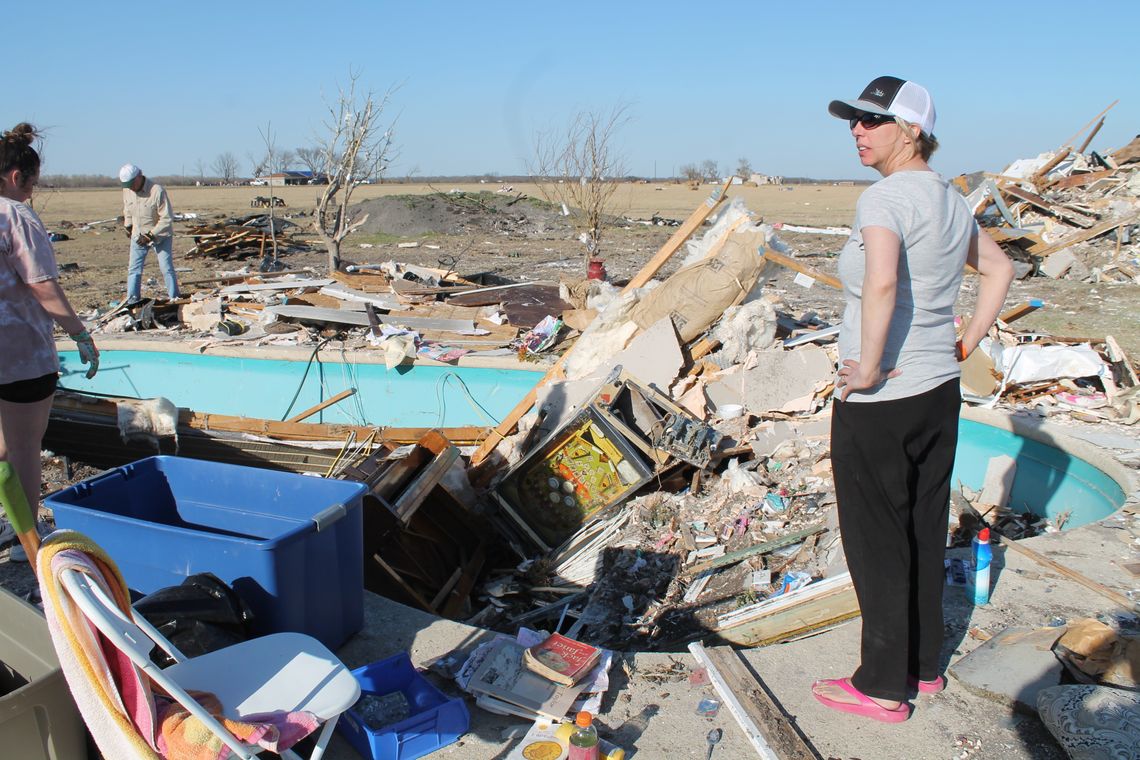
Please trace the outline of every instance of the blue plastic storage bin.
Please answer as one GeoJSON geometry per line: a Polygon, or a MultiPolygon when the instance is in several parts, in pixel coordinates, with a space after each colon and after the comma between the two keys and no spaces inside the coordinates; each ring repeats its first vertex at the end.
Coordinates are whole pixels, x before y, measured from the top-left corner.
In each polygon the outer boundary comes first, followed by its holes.
{"type": "Polygon", "coordinates": [[[120,568],[130,589],[143,594],[180,583],[189,575],[209,571],[233,586],[254,612],[254,631],[259,634],[292,631],[308,634],[335,650],[363,625],[363,573],[362,508],[364,484],[170,456],[153,456],[109,471],[48,496],[44,503],[53,510],[57,526],[84,532],[106,550],[120,568]]]}
{"type": "Polygon", "coordinates": [[[336,728],[363,757],[375,760],[414,760],[454,742],[469,730],[469,714],[462,698],[448,698],[420,674],[413,666],[407,653],[401,653],[352,671],[360,685],[363,697],[370,694],[380,696],[401,691],[408,704],[410,716],[401,721],[374,729],[369,727],[356,709],[352,707],[341,716],[336,728]]]}

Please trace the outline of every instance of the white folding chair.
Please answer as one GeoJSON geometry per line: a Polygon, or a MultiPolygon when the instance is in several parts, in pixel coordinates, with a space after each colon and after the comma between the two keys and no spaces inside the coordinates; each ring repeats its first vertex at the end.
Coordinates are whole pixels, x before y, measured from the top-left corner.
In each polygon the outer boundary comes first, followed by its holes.
{"type": "MultiPolygon", "coordinates": [[[[60,576],[63,587],[87,618],[139,668],[220,738],[239,759],[252,760],[261,749],[240,741],[188,694],[188,690],[211,692],[218,697],[225,716],[240,721],[242,716],[275,711],[308,711],[323,723],[310,759],[319,760],[327,747],[339,716],[359,699],[360,685],[340,660],[317,640],[299,633],[272,634],[188,659],[140,614],[129,620],[102,588],[82,572],[66,568],[60,576]],[[175,664],[160,669],[149,657],[156,644],[175,660],[175,664]]],[[[301,760],[296,753],[286,750],[281,756],[301,760]]]]}

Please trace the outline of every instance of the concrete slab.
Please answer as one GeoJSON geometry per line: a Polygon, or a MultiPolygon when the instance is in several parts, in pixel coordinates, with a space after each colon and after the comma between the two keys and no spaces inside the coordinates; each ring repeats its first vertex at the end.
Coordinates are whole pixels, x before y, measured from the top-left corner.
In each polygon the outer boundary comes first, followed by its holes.
{"type": "Polygon", "coordinates": [[[1050,649],[1065,629],[1011,627],[1002,631],[950,667],[949,673],[971,692],[1030,714],[1036,713],[1037,694],[1043,689],[1060,684],[1064,669],[1050,649]]]}

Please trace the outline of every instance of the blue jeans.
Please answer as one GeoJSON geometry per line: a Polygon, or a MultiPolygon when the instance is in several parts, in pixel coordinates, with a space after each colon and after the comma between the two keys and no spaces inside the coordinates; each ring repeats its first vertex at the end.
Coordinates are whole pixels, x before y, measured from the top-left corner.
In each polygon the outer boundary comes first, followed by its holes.
{"type": "MultiPolygon", "coordinates": [[[[155,249],[168,296],[172,300],[179,297],[179,290],[174,269],[172,251],[173,237],[157,238],[152,244],[155,249]]],[[[141,291],[142,275],[147,254],[148,248],[140,246],[132,239],[130,247],[130,257],[128,269],[127,292],[127,303],[141,299],[141,291]]]]}

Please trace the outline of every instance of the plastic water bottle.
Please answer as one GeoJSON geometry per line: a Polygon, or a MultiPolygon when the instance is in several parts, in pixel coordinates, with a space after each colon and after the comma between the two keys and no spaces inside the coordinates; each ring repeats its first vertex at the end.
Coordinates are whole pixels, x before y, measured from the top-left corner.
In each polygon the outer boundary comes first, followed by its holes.
{"type": "Polygon", "coordinates": [[[586,711],[577,712],[575,723],[576,728],[570,736],[568,743],[568,760],[599,760],[599,739],[597,731],[593,724],[592,715],[586,711]]]}
{"type": "Polygon", "coordinates": [[[973,588],[975,605],[984,605],[988,603],[990,594],[990,568],[992,561],[992,548],[990,544],[990,529],[986,527],[980,530],[972,542],[973,557],[975,567],[973,588]]]}

